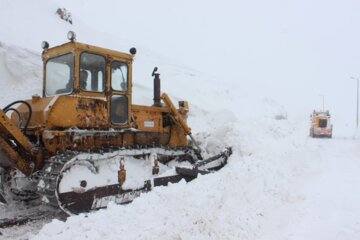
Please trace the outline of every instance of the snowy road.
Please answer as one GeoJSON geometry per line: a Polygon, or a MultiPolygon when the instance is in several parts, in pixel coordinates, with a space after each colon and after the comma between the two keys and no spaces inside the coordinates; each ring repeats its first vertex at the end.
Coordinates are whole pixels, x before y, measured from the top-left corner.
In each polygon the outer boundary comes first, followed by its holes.
{"type": "Polygon", "coordinates": [[[359,182],[360,164],[359,158],[360,154],[360,145],[359,140],[355,140],[351,138],[335,138],[330,140],[326,139],[309,139],[305,146],[308,153],[300,154],[295,158],[307,165],[303,169],[303,174],[295,178],[292,191],[297,197],[284,200],[283,204],[276,206],[265,213],[266,217],[262,225],[264,226],[263,230],[262,239],[357,239],[360,235],[360,194],[357,183],[359,182]]]}

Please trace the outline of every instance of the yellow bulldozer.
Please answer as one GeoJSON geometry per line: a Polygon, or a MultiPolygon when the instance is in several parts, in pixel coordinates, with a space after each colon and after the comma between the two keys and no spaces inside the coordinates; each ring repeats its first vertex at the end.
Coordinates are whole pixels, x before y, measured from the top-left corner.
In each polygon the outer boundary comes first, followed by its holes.
{"type": "Polygon", "coordinates": [[[159,74],[156,67],[152,74],[154,81],[154,101],[152,106],[135,105],[132,101],[132,66],[136,49],[132,48],[129,54],[76,42],[75,32],[68,32],[69,43],[50,48],[47,42],[42,42],[43,78],[43,89],[41,97],[36,95],[29,100],[11,103],[0,111],[0,202],[7,203],[14,198],[28,201],[37,198],[50,205],[60,208],[68,214],[76,214],[106,207],[110,200],[119,204],[129,202],[142,193],[150,190],[154,187],[178,182],[183,179],[189,181],[201,174],[211,173],[223,167],[232,153],[231,147],[226,148],[214,156],[204,159],[201,149],[194,139],[186,120],[189,112],[189,107],[187,101],[178,101],[178,109],[164,92],[161,95],[159,74]]]}

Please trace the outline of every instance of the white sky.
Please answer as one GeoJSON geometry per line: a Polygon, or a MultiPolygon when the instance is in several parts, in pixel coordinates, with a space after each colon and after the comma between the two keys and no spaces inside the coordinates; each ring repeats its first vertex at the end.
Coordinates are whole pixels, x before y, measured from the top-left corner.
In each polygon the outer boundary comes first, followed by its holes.
{"type": "Polygon", "coordinates": [[[215,76],[221,81],[228,81],[234,83],[241,89],[248,89],[261,96],[267,95],[278,100],[289,108],[298,108],[303,111],[309,111],[313,108],[321,108],[323,94],[325,98],[325,106],[351,123],[355,121],[356,100],[355,81],[349,77],[360,77],[360,29],[357,25],[360,21],[360,2],[349,0],[311,0],[295,1],[277,0],[235,1],[227,0],[223,1],[203,0],[193,1],[189,0],[177,1],[158,0],[148,1],[102,1],[80,1],[64,0],[61,4],[78,15],[87,23],[103,31],[133,42],[135,46],[146,46],[154,51],[177,60],[205,73],[215,76]]]}

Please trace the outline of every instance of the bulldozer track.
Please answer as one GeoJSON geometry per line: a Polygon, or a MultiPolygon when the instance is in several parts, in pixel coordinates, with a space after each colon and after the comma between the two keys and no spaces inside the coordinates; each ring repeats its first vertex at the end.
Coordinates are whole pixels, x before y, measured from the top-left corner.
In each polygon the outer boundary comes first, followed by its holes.
{"type": "Polygon", "coordinates": [[[44,212],[40,212],[42,213],[25,215],[18,216],[14,218],[10,219],[7,218],[3,219],[0,220],[0,229],[7,228],[14,226],[24,225],[28,223],[29,222],[42,220],[42,219],[46,218],[46,214],[44,212]]]}
{"type": "MultiPolygon", "coordinates": [[[[180,158],[179,160],[185,160],[193,163],[198,160],[197,155],[195,150],[191,148],[182,148],[176,149],[161,147],[141,147],[137,149],[122,149],[98,152],[79,152],[69,151],[58,154],[46,161],[44,166],[41,171],[36,172],[33,177],[38,178],[38,194],[40,195],[43,202],[54,207],[59,207],[64,211],[70,215],[74,213],[67,210],[66,204],[60,202],[57,190],[62,171],[85,160],[91,163],[101,161],[107,161],[113,158],[121,156],[129,156],[142,158],[151,154],[156,154],[168,158],[180,158]]],[[[100,199],[95,199],[93,205],[89,207],[91,210],[101,208],[107,205],[108,201],[114,201],[117,203],[127,203],[131,201],[142,193],[151,190],[151,185],[145,183],[143,188],[132,191],[125,191],[120,189],[119,185],[110,185],[105,193],[109,195],[101,197],[101,194],[97,194],[100,199]]],[[[76,201],[76,194],[69,194],[64,197],[70,201],[76,201]]]]}

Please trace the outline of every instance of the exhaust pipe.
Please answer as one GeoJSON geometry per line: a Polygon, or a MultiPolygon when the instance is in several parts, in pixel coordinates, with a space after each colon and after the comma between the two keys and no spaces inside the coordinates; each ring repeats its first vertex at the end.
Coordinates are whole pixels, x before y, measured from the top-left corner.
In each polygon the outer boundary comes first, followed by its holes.
{"type": "Polygon", "coordinates": [[[153,106],[160,107],[161,107],[161,100],[160,96],[161,92],[160,79],[160,74],[155,72],[159,69],[156,67],[155,67],[152,73],[152,75],[154,78],[154,102],[153,106]]]}

